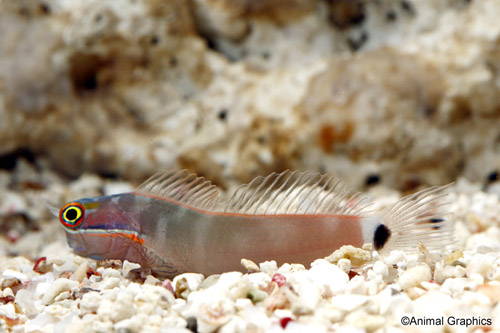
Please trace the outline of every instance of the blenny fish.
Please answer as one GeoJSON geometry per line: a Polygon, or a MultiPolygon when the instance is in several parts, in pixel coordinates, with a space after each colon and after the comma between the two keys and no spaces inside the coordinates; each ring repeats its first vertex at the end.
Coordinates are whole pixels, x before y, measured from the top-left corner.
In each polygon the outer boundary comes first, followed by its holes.
{"type": "Polygon", "coordinates": [[[195,272],[207,275],[242,269],[240,262],[243,257],[258,263],[272,259],[281,263],[299,263],[308,265],[317,258],[323,258],[345,244],[360,247],[367,242],[373,244],[373,248],[383,254],[395,249],[414,251],[422,244],[428,249],[440,248],[451,240],[453,228],[450,221],[443,218],[439,208],[445,204],[446,186],[429,188],[401,199],[392,206],[379,212],[366,213],[367,201],[358,193],[353,193],[338,179],[317,173],[292,171],[273,173],[266,177],[258,177],[248,184],[241,186],[224,200],[217,187],[203,178],[183,170],[162,172],[153,176],[132,192],[77,200],[66,204],[59,212],[59,218],[66,232],[69,245],[79,255],[96,259],[119,259],[139,263],[143,269],[166,277],[186,272],[195,272]]]}

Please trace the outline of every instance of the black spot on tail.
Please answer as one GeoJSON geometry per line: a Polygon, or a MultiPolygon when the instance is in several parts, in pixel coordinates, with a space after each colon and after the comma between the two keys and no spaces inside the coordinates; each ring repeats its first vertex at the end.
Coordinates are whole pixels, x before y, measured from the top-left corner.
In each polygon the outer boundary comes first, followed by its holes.
{"type": "Polygon", "coordinates": [[[434,219],[430,219],[429,221],[434,224],[436,224],[431,227],[435,230],[440,229],[441,226],[439,225],[438,224],[445,221],[444,219],[440,218],[432,218],[434,219]]]}
{"type": "Polygon", "coordinates": [[[389,239],[391,235],[391,232],[387,226],[383,224],[380,224],[377,228],[374,235],[374,246],[376,250],[380,249],[386,244],[389,239]]]}

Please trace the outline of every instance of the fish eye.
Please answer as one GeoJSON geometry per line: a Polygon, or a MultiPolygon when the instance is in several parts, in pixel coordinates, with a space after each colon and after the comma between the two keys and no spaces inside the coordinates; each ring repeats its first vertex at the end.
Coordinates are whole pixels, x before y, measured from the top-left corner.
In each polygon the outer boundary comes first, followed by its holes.
{"type": "Polygon", "coordinates": [[[73,202],[65,205],[60,211],[59,217],[62,224],[66,227],[71,228],[75,228],[79,226],[83,222],[84,212],[84,206],[77,202],[73,202]]]}

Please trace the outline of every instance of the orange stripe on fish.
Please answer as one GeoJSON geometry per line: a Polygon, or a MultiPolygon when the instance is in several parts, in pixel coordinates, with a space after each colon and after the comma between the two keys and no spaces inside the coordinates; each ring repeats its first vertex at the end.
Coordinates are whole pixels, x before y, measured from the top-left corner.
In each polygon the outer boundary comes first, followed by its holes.
{"type": "Polygon", "coordinates": [[[94,230],[86,230],[85,233],[86,235],[100,237],[110,237],[115,238],[124,237],[142,245],[144,244],[144,239],[136,236],[135,234],[128,233],[120,231],[114,230],[97,230],[100,231],[94,230]]]}

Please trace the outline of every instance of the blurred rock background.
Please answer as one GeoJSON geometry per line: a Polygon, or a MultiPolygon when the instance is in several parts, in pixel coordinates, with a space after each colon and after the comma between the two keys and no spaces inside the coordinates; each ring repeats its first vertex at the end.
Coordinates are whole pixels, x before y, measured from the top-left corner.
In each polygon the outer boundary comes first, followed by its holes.
{"type": "MultiPolygon", "coordinates": [[[[0,2],[0,169],[12,169],[20,158],[40,173],[45,169],[60,177],[78,178],[84,172],[138,182],[160,170],[187,168],[226,188],[251,180],[255,176],[288,169],[316,170],[339,176],[358,189],[377,182],[406,192],[421,185],[442,184],[463,176],[475,182],[497,178],[500,165],[500,1],[439,0],[435,1],[347,0],[105,0],[83,1],[47,0],[5,0],[0,2]]],[[[43,187],[52,177],[26,182],[28,187],[43,187]]]]}

